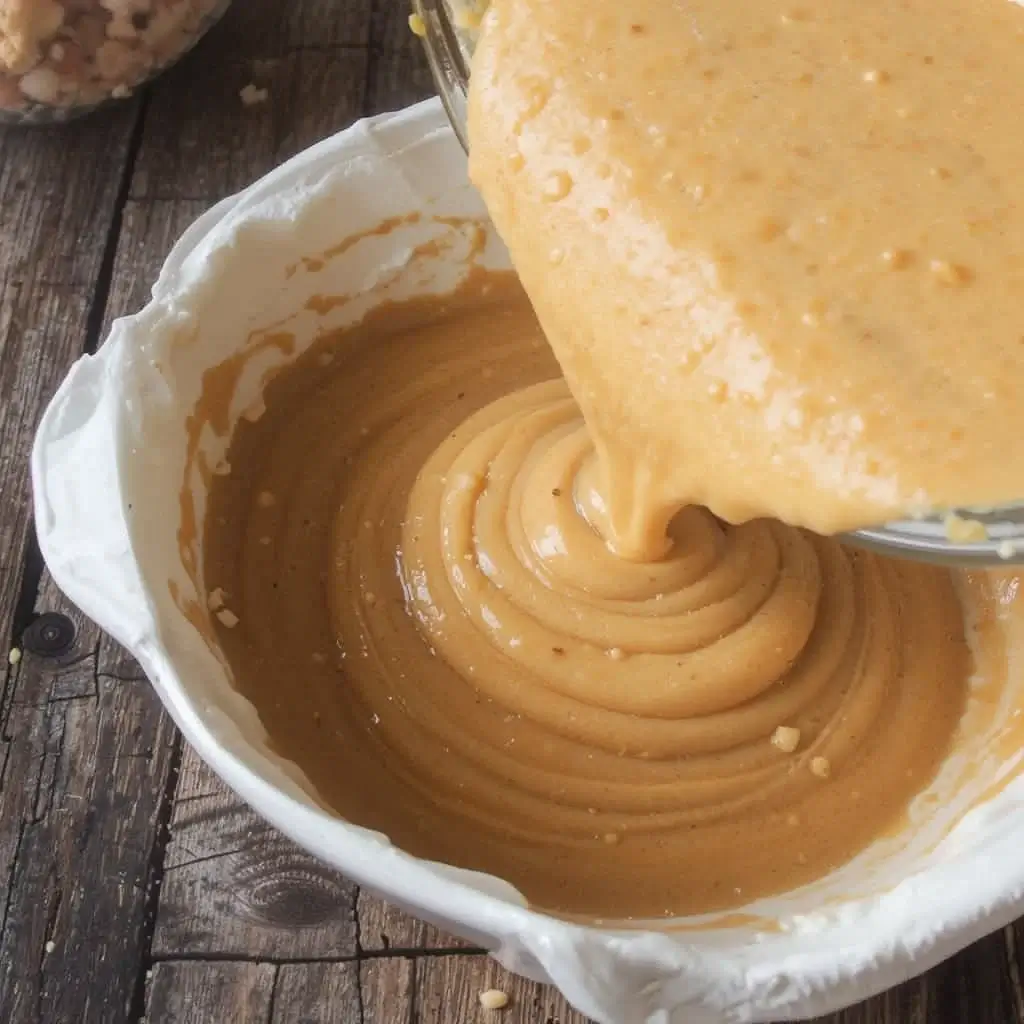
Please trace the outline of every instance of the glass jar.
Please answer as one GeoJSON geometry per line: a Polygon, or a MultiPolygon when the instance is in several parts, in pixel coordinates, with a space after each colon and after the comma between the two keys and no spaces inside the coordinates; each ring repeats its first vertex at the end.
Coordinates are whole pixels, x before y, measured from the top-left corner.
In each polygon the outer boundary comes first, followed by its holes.
{"type": "Polygon", "coordinates": [[[436,86],[454,129],[463,147],[467,149],[467,97],[470,63],[474,37],[488,0],[413,0],[414,10],[420,21],[427,58],[436,86]]]}
{"type": "Polygon", "coordinates": [[[61,122],[82,115],[111,100],[122,99],[182,57],[226,11],[231,0],[0,0],[0,122],[23,124],[61,122]]]}

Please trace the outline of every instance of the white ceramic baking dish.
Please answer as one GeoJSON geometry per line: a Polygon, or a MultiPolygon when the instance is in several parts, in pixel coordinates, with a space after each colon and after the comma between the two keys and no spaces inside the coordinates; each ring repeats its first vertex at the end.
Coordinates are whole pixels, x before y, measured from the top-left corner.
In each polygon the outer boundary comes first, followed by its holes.
{"type": "MultiPolygon", "coordinates": [[[[32,464],[39,540],[51,573],[67,595],[136,656],[189,742],[232,788],[278,828],[327,863],[420,916],[487,947],[511,970],[557,985],[579,1010],[606,1024],[689,1024],[796,1019],[837,1009],[906,979],[1017,916],[1024,907],[1024,783],[1015,777],[1017,760],[988,757],[994,730],[968,738],[911,814],[911,826],[816,885],[744,908],[740,915],[678,922],[676,930],[615,932],[570,925],[530,910],[506,882],[408,857],[380,835],[345,823],[321,809],[297,768],[271,753],[256,712],[234,689],[214,643],[180,610],[183,600],[205,610],[205,596],[186,570],[179,551],[179,498],[187,471],[199,522],[206,504],[201,475],[186,466],[186,421],[206,370],[244,347],[253,330],[283,322],[303,346],[321,329],[353,321],[382,299],[450,289],[466,269],[459,229],[434,218],[487,216],[466,177],[465,158],[437,101],[365,122],[309,150],[200,218],[174,247],[144,311],[116,323],[101,351],[76,363],[39,426],[32,464]],[[313,272],[303,261],[385,221],[417,213],[386,235],[369,235],[313,272]],[[304,307],[311,294],[349,295],[323,317],[304,307]],[[446,240],[426,261],[413,253],[426,239],[446,240]],[[1010,780],[990,800],[979,799],[999,776],[1010,780]]],[[[260,381],[282,355],[268,354],[242,375],[231,419],[258,400],[260,381]]],[[[229,437],[207,431],[200,447],[211,466],[223,459],[229,437]]],[[[493,237],[484,258],[493,267],[507,267],[507,254],[493,237]]],[[[996,718],[1008,721],[1021,697],[1011,686],[996,718]]],[[[1013,646],[1011,678],[1021,677],[1013,646]]]]}

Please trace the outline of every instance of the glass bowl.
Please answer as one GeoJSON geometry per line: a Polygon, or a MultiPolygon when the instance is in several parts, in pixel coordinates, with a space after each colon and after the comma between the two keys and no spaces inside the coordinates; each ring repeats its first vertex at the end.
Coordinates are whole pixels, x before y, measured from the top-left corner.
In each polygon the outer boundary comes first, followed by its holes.
{"type": "Polygon", "coordinates": [[[474,31],[486,6],[485,0],[413,0],[413,9],[422,21],[423,42],[430,69],[444,107],[455,132],[464,149],[468,150],[467,127],[467,100],[469,73],[474,31]]]}
{"type": "Polygon", "coordinates": [[[20,125],[62,122],[77,118],[107,103],[131,96],[134,90],[171,66],[195,45],[226,11],[231,0],[14,0],[6,0],[0,4],[0,123],[20,125]]]}

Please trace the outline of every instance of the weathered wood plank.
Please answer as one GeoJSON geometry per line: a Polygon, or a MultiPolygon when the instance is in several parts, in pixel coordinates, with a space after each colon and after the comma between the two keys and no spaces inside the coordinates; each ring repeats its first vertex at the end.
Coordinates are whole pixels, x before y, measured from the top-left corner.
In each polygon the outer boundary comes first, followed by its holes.
{"type": "MultiPolygon", "coordinates": [[[[243,962],[164,962],[153,967],[148,984],[146,1024],[212,1024],[216,1022],[255,1022],[271,1024],[412,1024],[414,971],[411,961],[398,958],[358,963],[272,965],[243,962]]],[[[444,1024],[454,1024],[456,1018],[445,1018],[444,1024]]]]}
{"type": "Polygon", "coordinates": [[[928,979],[916,979],[898,988],[841,1012],[817,1019],[809,1024],[949,1024],[953,1022],[983,1020],[989,1024],[989,1018],[961,1017],[947,1014],[950,1008],[940,1012],[933,999],[929,1002],[930,985],[928,979]]]}
{"type": "Polygon", "coordinates": [[[915,1003],[914,994],[915,987],[919,988],[918,1005],[925,1020],[930,1022],[965,1021],[1005,1022],[1011,1024],[1023,1021],[1019,1014],[1020,997],[1019,982],[1014,993],[1014,981],[1010,973],[1005,934],[995,933],[975,944],[953,959],[940,965],[923,978],[891,994],[896,1010],[905,1016],[893,1019],[904,1020],[915,1003]]]}
{"type": "MultiPolygon", "coordinates": [[[[39,571],[24,572],[31,530],[28,461],[32,435],[44,405],[69,365],[88,343],[97,294],[106,288],[104,265],[138,111],[135,105],[95,118],[92,125],[28,132],[0,129],[0,647],[3,694],[0,698],[0,1019],[15,1024],[31,1020],[58,1020],[70,1008],[119,1007],[131,998],[135,978],[97,969],[102,959],[132,948],[145,906],[146,863],[137,871],[106,845],[156,812],[148,794],[131,795],[117,786],[98,793],[92,773],[129,755],[124,745],[96,726],[114,719],[129,727],[124,739],[147,746],[160,760],[165,744],[145,712],[145,697],[114,691],[96,676],[97,630],[77,616],[79,643],[71,655],[52,664],[30,656],[9,670],[6,655],[24,624],[14,618],[32,611],[39,571]],[[115,889],[104,908],[93,907],[78,882],[73,867],[83,862],[115,889]],[[47,984],[66,970],[74,975],[67,986],[47,984]],[[99,939],[87,946],[81,941],[88,929],[99,927],[99,939]],[[97,977],[111,982],[92,990],[97,977]]],[[[58,602],[56,592],[43,589],[36,609],[58,602]]],[[[135,773],[144,780],[148,770],[141,765],[135,773]]]]}
{"type": "Polygon", "coordinates": [[[360,947],[361,952],[376,952],[399,953],[405,951],[445,951],[456,950],[482,952],[471,944],[432,925],[415,918],[365,890],[360,890],[357,903],[360,947]]]}
{"type": "MultiPolygon", "coordinates": [[[[4,785],[0,880],[10,883],[2,950],[4,1020],[126,1020],[150,938],[145,919],[151,850],[158,851],[159,809],[170,774],[170,726],[147,685],[132,685],[140,670],[111,642],[92,637],[90,673],[53,675],[50,699],[36,699],[40,674],[28,658],[13,676],[5,708],[3,762],[16,785],[4,785]],[[134,735],[146,745],[145,729],[162,738],[150,770],[131,763],[138,751],[97,763],[88,754],[90,738],[99,758],[134,735]],[[85,773],[59,790],[65,754],[85,773]],[[124,792],[139,792],[140,812],[124,814],[124,792]],[[64,847],[78,840],[85,855],[73,867],[64,847]],[[144,709],[120,706],[128,699],[145,701],[144,709]],[[116,886],[107,877],[109,864],[118,866],[116,886]],[[99,864],[93,841],[107,847],[99,864]]],[[[134,110],[122,110],[61,131],[5,134],[17,140],[18,149],[4,145],[0,158],[2,298],[0,302],[0,424],[5,442],[0,448],[0,549],[6,584],[0,593],[0,636],[9,636],[28,517],[24,459],[41,402],[85,343],[85,321],[96,322],[104,306],[94,287],[107,240],[100,226],[113,223],[134,110]]],[[[262,107],[244,109],[236,91],[224,95],[220,110],[210,93],[193,92],[184,105],[154,103],[147,121],[154,140],[180,138],[184,122],[209,139],[236,119],[244,127],[229,139],[234,178],[204,170],[225,161],[223,152],[199,147],[188,155],[188,169],[213,182],[211,200],[253,179],[278,160],[358,113],[362,93],[351,101],[351,112],[324,111],[323,97],[361,86],[366,70],[318,52],[296,53],[282,62],[281,93],[262,107]],[[252,115],[265,117],[284,107],[291,113],[273,123],[279,128],[271,154],[250,139],[252,115]],[[344,87],[339,90],[332,75],[337,67],[344,87]]],[[[159,211],[134,203],[127,211],[114,269],[115,285],[103,320],[140,307],[172,240],[208,203],[175,204],[159,211]]],[[[234,51],[215,58],[212,39],[190,60],[194,67],[237,64],[239,88],[267,65],[246,64],[234,51]]],[[[281,6],[267,2],[243,5],[250,25],[263,18],[268,39],[280,39],[281,6]]],[[[322,30],[329,29],[326,4],[291,5],[288,24],[320,14],[322,30]]],[[[38,608],[54,607],[54,597],[45,581],[38,608]]],[[[368,10],[357,14],[341,23],[368,25],[368,10]]],[[[142,138],[143,165],[157,142],[142,138]]],[[[178,73],[190,81],[189,62],[178,73]]]]}
{"type": "MultiPolygon", "coordinates": [[[[128,1004],[136,993],[141,963],[148,950],[154,892],[160,868],[150,855],[160,850],[160,829],[170,811],[168,787],[177,744],[176,732],[136,663],[65,600],[44,572],[34,610],[65,613],[77,627],[76,647],[61,659],[42,659],[27,651],[12,678],[0,749],[9,752],[0,795],[0,893],[10,884],[10,911],[0,944],[0,1020],[8,999],[15,1023],[37,1003],[65,1012],[84,1006],[86,1020],[112,1022],[128,1019],[128,1004]],[[62,753],[78,773],[62,790],[53,776],[62,753]],[[36,772],[38,792],[50,794],[42,811],[32,807],[24,782],[36,772]],[[119,757],[108,756],[136,735],[136,750],[119,757]],[[42,954],[50,940],[55,943],[51,954],[42,954]]],[[[170,243],[207,204],[160,204],[158,215],[134,205],[124,211],[104,321],[142,306],[170,243]]]]}
{"type": "Polygon", "coordinates": [[[510,974],[490,958],[475,956],[438,956],[415,960],[415,996],[414,1019],[422,1024],[447,1024],[458,1021],[499,1020],[505,1024],[590,1024],[587,1018],[570,1008],[564,999],[553,989],[510,974]],[[496,988],[509,996],[509,1004],[499,1014],[482,1010],[479,999],[481,992],[496,988]]]}
{"type": "Polygon", "coordinates": [[[44,405],[71,363],[88,342],[90,314],[95,301],[138,110],[133,105],[63,129],[17,130],[0,128],[0,646],[9,646],[30,528],[28,460],[32,436],[44,405]]]}
{"type": "Polygon", "coordinates": [[[228,790],[190,748],[186,750],[182,762],[165,861],[159,911],[153,942],[153,957],[174,959],[184,955],[241,956],[273,960],[332,960],[356,955],[355,886],[286,839],[228,790]]]}
{"type": "MultiPolygon", "coordinates": [[[[278,0],[268,3],[263,0],[237,0],[204,45],[220,55],[228,54],[254,60],[279,56],[296,49],[324,49],[367,45],[369,40],[371,7],[369,0],[291,0],[285,4],[278,0]]],[[[388,0],[400,6],[403,0],[388,0]]]]}
{"type": "Polygon", "coordinates": [[[1019,1024],[1024,1024],[1024,985],[1022,985],[1022,974],[1024,974],[1024,965],[1021,958],[1024,953],[1024,921],[1019,921],[1003,929],[1002,936],[1004,953],[1007,966],[1007,975],[1012,1001],[1014,1014],[1013,1019],[1019,1024]]]}
{"type": "Polygon", "coordinates": [[[368,51],[350,48],[324,51],[302,49],[254,63],[222,55],[220,60],[201,61],[199,51],[154,86],[146,124],[146,132],[131,186],[132,199],[219,199],[242,189],[296,153],[351,123],[363,111],[368,51]],[[246,108],[239,96],[240,90],[251,82],[268,91],[266,101],[246,108]]]}
{"type": "MultiPolygon", "coordinates": [[[[361,1024],[427,1024],[426,1020],[414,1016],[415,973],[414,962],[406,958],[389,957],[363,961],[360,965],[360,985],[362,1013],[361,1024]]],[[[454,1024],[454,1018],[447,1018],[445,1024],[454,1024]]]]}
{"type": "Polygon", "coordinates": [[[408,24],[410,5],[402,0],[374,0],[370,44],[371,52],[367,98],[367,113],[375,113],[386,110],[395,110],[433,95],[435,91],[421,42],[411,31],[408,24]]]}
{"type": "Polygon", "coordinates": [[[149,1024],[258,1024],[270,1021],[277,971],[273,965],[246,963],[222,963],[213,965],[198,963],[164,963],[155,965],[149,978],[146,1018],[149,1024]]]}
{"type": "Polygon", "coordinates": [[[361,999],[360,965],[353,961],[348,963],[283,965],[279,969],[272,1012],[267,1024],[361,1024],[365,1024],[361,999]]]}
{"type": "Polygon", "coordinates": [[[991,935],[926,974],[854,1007],[819,1019],[813,1024],[946,1024],[963,1021],[972,1024],[1024,1024],[1024,1003],[1020,983],[1020,966],[1017,959],[1014,939],[1020,928],[1020,924],[991,935]]]}
{"type": "Polygon", "coordinates": [[[128,1019],[135,995],[155,872],[149,854],[159,830],[176,738],[148,683],[117,680],[98,672],[99,632],[45,580],[36,610],[66,613],[77,634],[69,651],[58,657],[43,657],[26,648],[0,714],[0,957],[0,1019],[7,1024],[39,1024],[72,1020],[110,1024],[128,1019]]]}

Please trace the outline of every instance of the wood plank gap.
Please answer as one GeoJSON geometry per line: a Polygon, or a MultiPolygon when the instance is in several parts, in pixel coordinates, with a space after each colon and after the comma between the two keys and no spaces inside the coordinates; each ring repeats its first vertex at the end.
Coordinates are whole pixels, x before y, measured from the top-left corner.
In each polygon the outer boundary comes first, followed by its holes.
{"type": "MultiPolygon", "coordinates": [[[[21,646],[21,637],[36,616],[35,607],[45,565],[34,529],[31,529],[26,540],[25,549],[21,568],[18,597],[14,607],[11,622],[11,634],[0,656],[4,655],[12,648],[21,646]]],[[[13,680],[13,670],[9,670],[7,674],[6,686],[10,686],[13,680]]]]}
{"type": "MultiPolygon", "coordinates": [[[[14,877],[17,873],[24,845],[25,834],[30,822],[22,821],[19,826],[17,839],[14,846],[14,852],[11,862],[10,877],[14,877]]],[[[14,897],[14,886],[10,885],[4,899],[2,911],[0,915],[0,937],[6,930],[14,897]]],[[[40,762],[40,773],[43,766],[40,762]]]]}
{"type": "Polygon", "coordinates": [[[196,953],[176,952],[167,954],[155,954],[152,959],[152,964],[208,964],[212,965],[225,964],[256,964],[280,967],[291,966],[308,966],[356,963],[360,959],[357,955],[316,958],[298,958],[278,957],[256,954],[250,955],[233,952],[224,953],[208,952],[196,953]]]}
{"type": "Polygon", "coordinates": [[[180,732],[176,732],[168,770],[160,803],[153,844],[150,853],[147,872],[147,896],[142,920],[139,948],[141,952],[128,1020],[139,1023],[145,1019],[147,1010],[147,981],[154,963],[152,948],[161,893],[167,847],[170,840],[170,826],[174,805],[174,800],[184,748],[184,741],[180,732]]]}
{"type": "Polygon", "coordinates": [[[280,966],[276,966],[274,972],[268,1003],[266,1020],[266,1024],[274,1024],[276,1005],[279,988],[281,972],[280,966]]]}
{"type": "MultiPolygon", "coordinates": [[[[357,1024],[365,1024],[366,1012],[362,967],[357,963],[355,974],[355,982],[356,996],[358,1011],[358,1020],[357,1024]]],[[[357,944],[358,942],[358,930],[357,932],[357,944]]],[[[356,904],[358,907],[358,898],[356,904]]]]}
{"type": "Polygon", "coordinates": [[[358,958],[365,961],[398,957],[402,958],[415,959],[421,957],[446,957],[462,955],[473,956],[480,956],[487,955],[487,950],[479,947],[460,947],[389,947],[385,949],[367,950],[361,953],[358,958]]]}
{"type": "Polygon", "coordinates": [[[133,674],[124,674],[113,672],[101,672],[96,675],[97,681],[106,680],[116,683],[123,683],[127,684],[136,683],[142,684],[149,683],[147,678],[143,673],[133,674]]]}
{"type": "MultiPolygon", "coordinates": [[[[357,886],[354,893],[353,900],[354,938],[357,959],[361,959],[364,955],[365,951],[363,945],[362,924],[360,912],[360,904],[363,891],[362,886],[357,886]]],[[[362,1007],[362,1002],[360,998],[360,1007],[362,1007]]]]}
{"type": "Polygon", "coordinates": [[[414,963],[410,972],[408,993],[407,1010],[407,1016],[405,1024],[418,1024],[417,1013],[417,1008],[419,996],[419,973],[414,963]]]}
{"type": "Polygon", "coordinates": [[[92,300],[87,313],[84,352],[93,355],[99,346],[108,301],[114,276],[115,262],[125,209],[129,199],[131,183],[143,140],[146,117],[149,105],[149,90],[142,90],[136,114],[132,125],[110,224],[106,238],[92,300]]]}
{"type": "Polygon", "coordinates": [[[197,963],[201,964],[244,963],[277,966],[308,966],[368,962],[395,959],[440,959],[460,956],[469,957],[487,956],[487,950],[480,948],[460,947],[456,948],[418,948],[371,950],[349,956],[301,957],[278,957],[255,954],[250,956],[234,952],[226,953],[203,952],[199,953],[177,952],[170,954],[156,954],[147,956],[146,971],[156,964],[197,963]]]}
{"type": "MultiPolygon", "coordinates": [[[[358,1013],[358,1024],[365,1024],[366,1014],[362,968],[358,964],[365,957],[365,952],[362,942],[362,924],[360,912],[360,898],[363,890],[361,886],[356,886],[353,899],[354,937],[357,959],[357,967],[355,973],[355,984],[358,1013]]],[[[366,97],[368,89],[367,83],[364,81],[364,89],[363,108],[365,112],[366,97]]]]}

